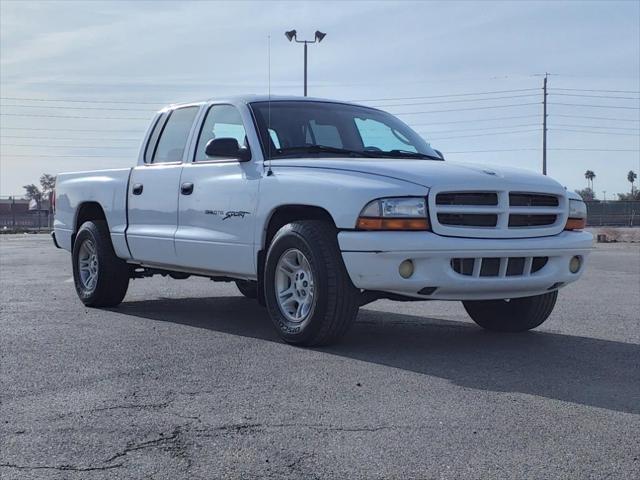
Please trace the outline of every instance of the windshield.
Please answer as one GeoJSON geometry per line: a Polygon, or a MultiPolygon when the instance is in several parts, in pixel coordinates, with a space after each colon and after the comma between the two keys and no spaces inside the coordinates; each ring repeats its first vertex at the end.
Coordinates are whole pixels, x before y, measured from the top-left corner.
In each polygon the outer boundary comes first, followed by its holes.
{"type": "Polygon", "coordinates": [[[391,158],[424,158],[441,160],[438,154],[416,133],[395,117],[387,113],[369,108],[336,103],[309,101],[271,101],[269,109],[269,102],[257,102],[249,104],[253,112],[265,151],[265,158],[296,158],[314,156],[337,156],[391,158]]]}

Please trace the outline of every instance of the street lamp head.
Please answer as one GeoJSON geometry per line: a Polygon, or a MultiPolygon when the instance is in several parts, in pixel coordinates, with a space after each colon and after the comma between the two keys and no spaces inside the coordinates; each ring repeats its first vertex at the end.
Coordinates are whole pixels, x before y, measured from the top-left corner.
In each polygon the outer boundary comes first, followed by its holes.
{"type": "Polygon", "coordinates": [[[315,34],[315,39],[316,39],[318,43],[322,41],[326,35],[327,34],[319,31],[316,31],[315,34]]]}
{"type": "Polygon", "coordinates": [[[296,34],[297,34],[296,30],[285,31],[285,35],[290,42],[294,39],[296,38],[296,34]]]}

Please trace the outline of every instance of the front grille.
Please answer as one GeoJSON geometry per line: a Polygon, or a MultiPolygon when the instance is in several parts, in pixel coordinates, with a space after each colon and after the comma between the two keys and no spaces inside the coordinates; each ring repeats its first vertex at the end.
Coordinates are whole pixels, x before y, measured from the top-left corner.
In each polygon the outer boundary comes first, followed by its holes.
{"type": "Polygon", "coordinates": [[[556,222],[557,216],[555,215],[531,215],[517,214],[513,214],[509,216],[509,222],[508,224],[510,228],[525,227],[544,226],[548,225],[552,225],[556,222]]]}
{"type": "Polygon", "coordinates": [[[444,225],[466,226],[483,227],[495,227],[497,223],[497,215],[485,214],[450,214],[442,213],[438,215],[438,221],[444,225]]]}
{"type": "Polygon", "coordinates": [[[542,270],[548,261],[548,257],[484,257],[482,258],[452,258],[450,263],[453,270],[458,274],[470,277],[485,277],[495,278],[524,276],[528,276],[542,270]]]}
{"type": "Polygon", "coordinates": [[[439,193],[436,197],[436,205],[498,205],[498,195],[494,192],[449,192],[445,193],[439,193]]]}
{"type": "Polygon", "coordinates": [[[511,238],[541,236],[559,233],[566,218],[566,201],[565,196],[543,193],[517,191],[513,192],[496,190],[497,191],[435,191],[433,196],[428,199],[433,231],[442,235],[485,238],[511,238]]]}

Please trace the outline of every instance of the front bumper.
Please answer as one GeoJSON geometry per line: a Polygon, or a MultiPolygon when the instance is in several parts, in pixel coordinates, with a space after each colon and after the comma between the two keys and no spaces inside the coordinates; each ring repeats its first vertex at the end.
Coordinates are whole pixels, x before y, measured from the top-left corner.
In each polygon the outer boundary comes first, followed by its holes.
{"type": "Polygon", "coordinates": [[[541,294],[561,287],[578,279],[584,270],[587,256],[592,248],[593,236],[587,232],[563,232],[557,235],[547,237],[512,239],[479,239],[443,237],[430,232],[372,232],[344,231],[339,233],[338,239],[344,262],[353,284],[362,290],[374,290],[427,299],[456,300],[474,300],[523,297],[541,294]],[[538,271],[515,276],[506,276],[503,268],[498,276],[479,276],[478,272],[471,276],[458,273],[452,268],[452,258],[507,258],[511,257],[547,257],[546,264],[538,271]],[[412,260],[415,272],[408,278],[402,278],[398,270],[400,263],[408,259],[412,260]],[[581,268],[575,274],[569,271],[569,262],[573,256],[580,256],[582,260],[581,268]],[[423,289],[435,288],[430,295],[418,294],[423,289]]]}

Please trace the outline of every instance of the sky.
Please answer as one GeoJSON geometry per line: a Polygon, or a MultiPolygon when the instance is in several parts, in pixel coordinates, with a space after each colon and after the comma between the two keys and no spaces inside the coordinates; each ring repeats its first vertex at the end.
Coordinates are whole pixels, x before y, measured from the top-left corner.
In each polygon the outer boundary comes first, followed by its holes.
{"type": "Polygon", "coordinates": [[[514,166],[541,172],[542,156],[542,74],[548,71],[548,173],[571,190],[586,187],[585,170],[595,171],[594,189],[599,198],[629,191],[628,170],[640,171],[640,1],[588,1],[478,1],[420,2],[396,1],[232,2],[210,1],[0,1],[0,195],[23,194],[22,185],[36,183],[42,173],[125,167],[135,164],[139,142],[154,111],[169,103],[268,91],[268,47],[271,43],[271,93],[302,95],[303,46],[287,42],[283,32],[296,28],[300,39],[312,39],[316,29],[328,33],[322,43],[309,46],[309,95],[357,102],[383,108],[399,116],[450,160],[514,166]]]}

